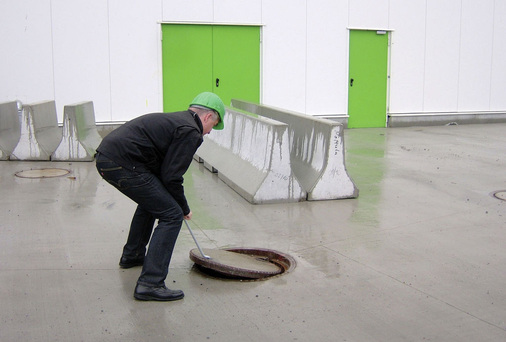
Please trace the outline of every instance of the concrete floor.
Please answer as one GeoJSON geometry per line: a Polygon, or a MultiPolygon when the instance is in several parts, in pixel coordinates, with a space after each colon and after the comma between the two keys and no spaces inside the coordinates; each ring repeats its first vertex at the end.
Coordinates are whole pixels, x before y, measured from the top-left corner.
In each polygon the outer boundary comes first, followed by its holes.
{"type": "Polygon", "coordinates": [[[187,195],[194,213],[193,230],[203,248],[257,247],[274,249],[294,256],[298,264],[292,272],[268,280],[247,282],[217,279],[204,275],[193,268],[187,253],[196,246],[186,228],[182,227],[166,285],[186,291],[184,300],[167,303],[134,301],[132,293],[141,268],[122,270],[117,266],[134,207],[133,203],[99,178],[92,163],[0,162],[0,341],[389,341],[506,341],[506,202],[490,195],[495,191],[506,189],[506,124],[346,130],[347,168],[360,190],[359,199],[252,206],[197,163],[192,165],[186,178],[187,195]],[[24,179],[13,176],[16,171],[45,167],[70,169],[71,175],[58,178],[24,179]]]}

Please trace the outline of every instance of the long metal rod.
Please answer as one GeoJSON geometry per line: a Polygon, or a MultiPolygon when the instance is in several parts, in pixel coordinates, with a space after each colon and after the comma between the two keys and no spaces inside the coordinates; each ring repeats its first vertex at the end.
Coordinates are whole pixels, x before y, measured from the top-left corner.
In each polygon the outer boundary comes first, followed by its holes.
{"type": "Polygon", "coordinates": [[[203,257],[207,259],[210,259],[210,256],[205,255],[194,235],[187,221],[188,220],[184,220],[185,223],[192,237],[198,248],[198,249],[202,256],[203,257]]]}

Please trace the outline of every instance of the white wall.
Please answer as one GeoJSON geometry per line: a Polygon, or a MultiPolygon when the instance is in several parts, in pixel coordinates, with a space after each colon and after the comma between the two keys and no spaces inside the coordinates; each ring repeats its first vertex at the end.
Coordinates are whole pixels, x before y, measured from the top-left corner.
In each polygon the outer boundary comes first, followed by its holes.
{"type": "Polygon", "coordinates": [[[162,17],[164,22],[186,22],[190,21],[194,22],[217,23],[254,24],[258,24],[262,22],[261,18],[262,14],[262,0],[195,0],[190,1],[186,0],[162,0],[163,6],[163,13],[162,17]]]}
{"type": "Polygon", "coordinates": [[[161,33],[159,23],[161,19],[161,7],[160,0],[109,0],[110,69],[111,76],[111,120],[116,121],[121,120],[126,121],[145,113],[163,110],[162,91],[161,46],[161,33]]]}
{"type": "Polygon", "coordinates": [[[277,106],[292,110],[304,111],[306,103],[306,47],[307,41],[306,32],[306,5],[305,1],[278,0],[280,1],[264,1],[262,8],[262,19],[265,26],[263,30],[263,69],[262,73],[263,83],[263,102],[270,105],[277,106]]]}
{"type": "Polygon", "coordinates": [[[0,5],[0,59],[0,101],[21,100],[24,104],[48,100],[56,100],[59,122],[63,122],[63,105],[92,100],[94,104],[97,121],[126,121],[143,113],[161,110],[160,30],[161,0],[146,0],[141,2],[132,0],[91,1],[87,0],[19,0],[9,2],[3,1],[0,5]]]}
{"type": "Polygon", "coordinates": [[[395,29],[390,38],[391,43],[390,50],[390,71],[389,108],[389,112],[423,112],[424,98],[425,53],[426,45],[425,37],[426,7],[426,0],[391,0],[390,21],[390,28],[395,29]]]}
{"type": "Polygon", "coordinates": [[[62,109],[65,104],[77,103],[86,100],[93,100],[98,120],[111,120],[111,89],[108,11],[107,2],[96,2],[90,3],[86,0],[67,1],[63,0],[51,0],[52,4],[53,58],[53,66],[55,98],[61,121],[62,109]]]}
{"type": "Polygon", "coordinates": [[[506,1],[498,0],[494,2],[493,35],[492,61],[491,76],[490,109],[492,111],[504,111],[506,107],[506,61],[506,1]]]}
{"type": "Polygon", "coordinates": [[[313,0],[307,2],[307,42],[306,51],[307,59],[305,87],[306,94],[306,106],[302,112],[310,114],[346,114],[348,99],[348,48],[349,32],[342,23],[346,23],[348,19],[348,1],[339,1],[313,0]]]}
{"type": "Polygon", "coordinates": [[[457,110],[462,111],[470,110],[475,111],[483,109],[490,110],[490,99],[492,68],[492,60],[494,32],[494,0],[490,0],[470,1],[462,1],[462,11],[460,31],[461,42],[460,49],[458,100],[457,110]]]}
{"type": "Polygon", "coordinates": [[[473,112],[506,111],[506,24],[506,2],[499,0],[450,0],[440,1],[416,0],[390,0],[390,19],[389,28],[393,29],[391,50],[390,113],[473,112]]]}
{"type": "Polygon", "coordinates": [[[389,108],[390,113],[414,113],[488,111],[506,111],[506,2],[502,0],[449,0],[441,1],[419,0],[311,0],[299,1],[277,0],[144,0],[19,0],[0,2],[0,102],[18,100],[27,103],[55,99],[61,123],[64,105],[89,100],[94,102],[97,121],[125,121],[144,113],[162,110],[160,21],[184,21],[247,24],[262,24],[262,98],[264,103],[314,115],[347,114],[349,28],[391,29],[389,108]]]}
{"type": "Polygon", "coordinates": [[[349,27],[356,28],[370,28],[375,29],[379,28],[384,29],[388,27],[389,9],[389,0],[349,0],[349,9],[348,14],[349,20],[347,24],[349,27]]]}
{"type": "Polygon", "coordinates": [[[195,0],[191,1],[183,0],[162,0],[163,7],[162,8],[163,13],[162,16],[163,21],[190,21],[213,22],[214,17],[213,2],[206,0],[195,0]]]}
{"type": "Polygon", "coordinates": [[[12,101],[17,99],[32,102],[44,100],[53,100],[55,95],[52,50],[51,12],[49,0],[22,0],[18,1],[0,1],[0,102],[12,101]]]}

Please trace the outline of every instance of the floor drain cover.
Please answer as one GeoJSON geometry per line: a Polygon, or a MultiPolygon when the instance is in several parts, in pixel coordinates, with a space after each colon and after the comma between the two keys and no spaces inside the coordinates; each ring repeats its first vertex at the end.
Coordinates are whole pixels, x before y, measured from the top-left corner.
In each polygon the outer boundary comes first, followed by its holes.
{"type": "Polygon", "coordinates": [[[499,190],[501,191],[497,191],[493,193],[493,196],[498,199],[505,201],[506,201],[506,190],[499,190]]]}
{"type": "Polygon", "coordinates": [[[34,169],[16,172],[15,176],[22,178],[45,178],[60,177],[66,175],[70,173],[70,171],[65,169],[51,168],[48,168],[44,169],[34,169]]]}
{"type": "Polygon", "coordinates": [[[190,259],[206,273],[210,273],[230,278],[245,279],[263,279],[281,274],[287,272],[295,267],[295,260],[288,255],[267,249],[249,248],[231,248],[227,249],[203,249],[203,253],[211,258],[204,258],[197,248],[190,251],[190,259]]]}

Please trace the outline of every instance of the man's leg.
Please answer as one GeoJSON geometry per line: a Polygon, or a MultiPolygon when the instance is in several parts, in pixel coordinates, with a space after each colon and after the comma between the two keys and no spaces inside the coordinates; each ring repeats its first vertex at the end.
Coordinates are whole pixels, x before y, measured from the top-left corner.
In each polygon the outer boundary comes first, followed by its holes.
{"type": "MultiPolygon", "coordinates": [[[[138,233],[131,233],[136,236],[132,240],[137,243],[143,239],[150,239],[146,232],[147,224],[153,225],[154,219],[158,219],[158,225],[154,230],[149,243],[148,251],[144,259],[143,268],[140,278],[137,283],[151,287],[158,287],[163,286],[168,272],[168,268],[176,241],[180,230],[183,218],[183,212],[179,205],[157,177],[148,173],[140,173],[136,182],[137,186],[132,186],[120,189],[123,193],[139,204],[134,219],[139,226],[134,228],[139,230],[138,233]]],[[[132,179],[129,179],[130,184],[133,184],[132,179]]]]}
{"type": "Polygon", "coordinates": [[[158,219],[158,225],[154,230],[149,245],[148,251],[144,260],[143,268],[135,289],[134,295],[135,299],[144,300],[171,301],[180,299],[184,297],[184,293],[179,290],[171,290],[166,288],[165,283],[173,250],[180,230],[183,218],[183,212],[179,205],[172,196],[165,188],[158,178],[154,177],[149,182],[151,187],[150,194],[158,199],[155,205],[153,202],[145,203],[143,199],[137,198],[139,205],[142,205],[145,210],[149,210],[152,215],[158,219]]]}
{"type": "Polygon", "coordinates": [[[174,205],[160,216],[158,224],[154,230],[144,264],[142,272],[137,283],[147,286],[164,286],[165,279],[167,275],[171,258],[178,235],[180,230],[183,217],[182,212],[176,202],[174,205]]]}
{"type": "Polygon", "coordinates": [[[97,169],[104,179],[134,201],[145,211],[151,214],[155,219],[159,219],[159,223],[152,236],[148,252],[144,260],[143,270],[134,294],[137,299],[146,300],[176,300],[184,297],[183,292],[178,290],[173,291],[166,288],[164,282],[168,272],[168,268],[174,247],[183,219],[183,213],[179,205],[158,178],[150,173],[139,173],[127,170],[100,154],[97,158],[97,169]]]}
{"type": "Polygon", "coordinates": [[[128,268],[143,265],[146,252],[146,247],[151,236],[155,219],[153,215],[138,205],[133,217],[130,227],[128,238],[123,250],[123,253],[119,263],[122,268],[128,268]]]}
{"type": "Polygon", "coordinates": [[[168,210],[166,214],[162,215],[159,219],[158,225],[154,230],[148,250],[147,254],[145,258],[141,274],[138,280],[134,293],[134,297],[139,300],[145,300],[168,301],[182,299],[184,295],[183,291],[166,289],[165,280],[167,276],[170,262],[174,247],[181,227],[182,217],[181,209],[178,206],[168,210]]]}

